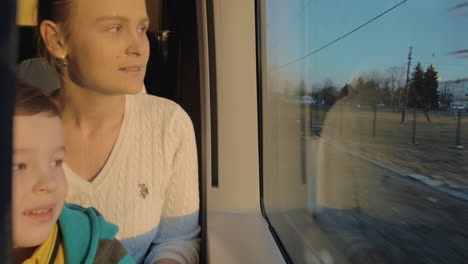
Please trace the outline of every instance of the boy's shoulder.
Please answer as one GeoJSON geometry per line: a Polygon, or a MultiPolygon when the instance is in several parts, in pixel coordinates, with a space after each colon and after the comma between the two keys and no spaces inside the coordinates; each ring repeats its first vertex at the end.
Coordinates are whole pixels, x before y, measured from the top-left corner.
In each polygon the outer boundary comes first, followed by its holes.
{"type": "Polygon", "coordinates": [[[111,223],[106,221],[102,215],[95,209],[91,207],[89,208],[85,208],[78,205],[72,204],[65,204],[59,219],[60,224],[67,228],[71,225],[73,225],[69,231],[73,231],[77,230],[75,225],[82,227],[86,226],[90,228],[88,234],[92,236],[97,236],[101,239],[113,239],[118,231],[118,227],[111,223]]]}
{"type": "Polygon", "coordinates": [[[119,228],[115,225],[106,221],[98,211],[92,208],[84,208],[80,206],[72,204],[65,204],[59,219],[59,225],[64,243],[67,259],[67,263],[88,263],[89,261],[95,263],[134,263],[132,259],[127,253],[126,249],[115,238],[119,228]]]}

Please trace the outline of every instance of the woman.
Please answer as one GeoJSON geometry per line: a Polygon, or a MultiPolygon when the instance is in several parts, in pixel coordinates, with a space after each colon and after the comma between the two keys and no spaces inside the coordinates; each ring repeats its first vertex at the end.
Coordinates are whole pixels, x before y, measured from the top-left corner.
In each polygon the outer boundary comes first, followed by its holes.
{"type": "Polygon", "coordinates": [[[60,74],[62,87],[55,97],[61,109],[61,117],[64,123],[66,152],[64,169],[69,183],[69,194],[66,201],[87,207],[92,206],[101,212],[107,220],[118,225],[120,230],[117,236],[138,263],[198,263],[198,213],[199,207],[197,165],[195,139],[192,124],[188,116],[176,103],[149,95],[135,95],[142,89],[146,66],[149,55],[149,47],[146,32],[149,23],[144,0],[38,0],[38,24],[44,55],[60,74]]]}

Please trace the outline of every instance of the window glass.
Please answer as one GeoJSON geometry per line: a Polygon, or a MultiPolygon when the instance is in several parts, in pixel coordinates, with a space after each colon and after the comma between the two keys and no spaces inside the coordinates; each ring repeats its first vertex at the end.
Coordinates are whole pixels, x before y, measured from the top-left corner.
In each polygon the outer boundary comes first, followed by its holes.
{"type": "Polygon", "coordinates": [[[262,76],[261,98],[262,104],[263,201],[266,215],[294,263],[466,263],[468,256],[468,150],[468,49],[468,2],[464,0],[443,1],[437,0],[357,0],[259,0],[259,39],[262,76]]]}

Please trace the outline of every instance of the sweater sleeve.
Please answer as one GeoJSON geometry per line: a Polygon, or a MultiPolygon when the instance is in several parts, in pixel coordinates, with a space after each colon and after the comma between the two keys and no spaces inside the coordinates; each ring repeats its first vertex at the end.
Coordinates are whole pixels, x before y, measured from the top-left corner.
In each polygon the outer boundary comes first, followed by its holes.
{"type": "Polygon", "coordinates": [[[198,263],[199,241],[198,237],[200,229],[198,224],[199,206],[197,152],[194,132],[192,123],[189,117],[181,107],[177,106],[173,112],[168,124],[166,132],[163,136],[164,152],[170,173],[164,199],[159,228],[149,253],[145,260],[145,264],[152,264],[158,260],[167,258],[175,260],[182,264],[187,264],[198,263]]]}

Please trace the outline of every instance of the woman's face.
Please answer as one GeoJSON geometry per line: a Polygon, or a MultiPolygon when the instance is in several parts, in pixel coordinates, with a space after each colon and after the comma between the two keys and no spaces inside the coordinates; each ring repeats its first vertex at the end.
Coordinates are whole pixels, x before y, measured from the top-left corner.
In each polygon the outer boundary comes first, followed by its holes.
{"type": "Polygon", "coordinates": [[[68,66],[66,68],[70,80],[82,87],[94,90],[101,93],[116,94],[138,93],[142,89],[149,53],[149,44],[146,34],[149,22],[144,0],[74,0],[71,5],[69,24],[70,33],[65,43],[68,66]]]}

